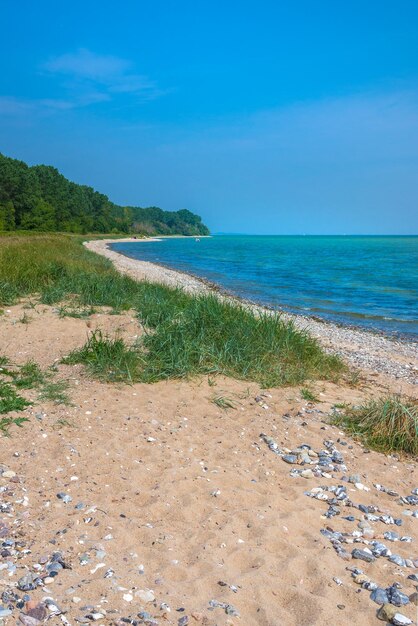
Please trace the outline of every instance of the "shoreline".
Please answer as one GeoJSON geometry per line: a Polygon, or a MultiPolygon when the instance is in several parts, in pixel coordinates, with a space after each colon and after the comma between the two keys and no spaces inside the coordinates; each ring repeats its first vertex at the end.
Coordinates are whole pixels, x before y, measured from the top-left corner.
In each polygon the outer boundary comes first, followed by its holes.
{"type": "Polygon", "coordinates": [[[161,236],[152,238],[140,239],[127,238],[119,240],[109,239],[84,241],[86,248],[111,260],[117,269],[137,280],[146,280],[184,289],[193,295],[215,293],[221,297],[250,307],[257,311],[280,314],[286,319],[294,322],[298,329],[308,332],[319,340],[324,349],[339,355],[352,366],[372,372],[382,374],[398,381],[418,385],[418,343],[412,340],[393,338],[378,332],[338,324],[324,320],[269,308],[244,299],[228,292],[218,285],[196,276],[158,264],[136,259],[110,249],[108,244],[126,242],[142,243],[161,240],[161,236]]]}

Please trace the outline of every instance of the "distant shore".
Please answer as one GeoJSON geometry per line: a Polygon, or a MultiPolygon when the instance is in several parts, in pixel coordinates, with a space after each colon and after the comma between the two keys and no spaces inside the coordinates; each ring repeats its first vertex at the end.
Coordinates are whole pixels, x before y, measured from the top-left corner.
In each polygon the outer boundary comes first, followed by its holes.
{"type": "MultiPolygon", "coordinates": [[[[400,384],[404,383],[409,386],[418,384],[418,346],[416,342],[402,341],[369,331],[357,329],[295,314],[281,313],[286,317],[293,320],[297,327],[307,331],[318,339],[324,348],[341,356],[351,365],[372,373],[398,380],[400,384]]],[[[144,243],[161,240],[161,236],[143,239],[128,238],[116,240],[112,239],[95,240],[89,241],[84,244],[88,249],[110,259],[118,270],[129,275],[136,280],[146,280],[184,289],[190,293],[216,293],[223,297],[239,302],[239,298],[227,293],[217,286],[195,276],[157,264],[132,258],[110,249],[108,244],[124,242],[144,243]]],[[[272,311],[264,307],[247,302],[244,304],[263,311],[272,311]]]]}

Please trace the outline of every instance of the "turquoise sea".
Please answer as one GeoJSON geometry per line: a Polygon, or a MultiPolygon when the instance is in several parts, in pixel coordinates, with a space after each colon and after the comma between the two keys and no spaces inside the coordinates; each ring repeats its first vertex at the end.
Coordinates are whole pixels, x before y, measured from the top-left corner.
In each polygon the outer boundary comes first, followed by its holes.
{"type": "Polygon", "coordinates": [[[193,238],[166,239],[156,242],[115,243],[110,247],[128,256],[153,262],[184,271],[218,284],[229,292],[255,302],[292,312],[416,339],[418,338],[418,237],[345,236],[269,236],[219,235],[197,241],[193,238]]]}

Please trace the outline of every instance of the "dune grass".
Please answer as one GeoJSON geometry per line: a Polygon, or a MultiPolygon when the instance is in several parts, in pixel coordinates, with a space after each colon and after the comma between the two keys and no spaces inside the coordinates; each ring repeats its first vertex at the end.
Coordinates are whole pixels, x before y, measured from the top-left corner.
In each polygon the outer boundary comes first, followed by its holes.
{"type": "Polygon", "coordinates": [[[68,383],[62,380],[56,381],[52,379],[53,375],[52,367],[43,371],[35,361],[29,361],[21,365],[12,364],[7,357],[0,354],[0,432],[7,436],[12,425],[21,426],[29,419],[22,416],[10,416],[9,414],[23,411],[33,403],[20,394],[23,390],[36,389],[41,400],[53,401],[58,404],[69,404],[69,398],[67,393],[68,383]]]}
{"type": "Polygon", "coordinates": [[[85,362],[91,374],[103,379],[151,382],[172,378],[183,378],[201,374],[210,375],[222,374],[241,379],[254,381],[266,387],[300,384],[309,379],[337,379],[344,369],[341,359],[324,352],[317,341],[306,333],[296,329],[292,322],[286,321],[279,315],[257,314],[243,306],[221,301],[214,295],[189,296],[182,290],[145,282],[137,282],[117,272],[108,260],[85,249],[79,236],[41,234],[30,237],[20,236],[0,238],[0,305],[10,305],[21,297],[37,294],[41,302],[48,304],[64,304],[70,300],[72,305],[87,308],[106,306],[118,311],[134,310],[147,331],[137,346],[126,346],[122,340],[96,336],[76,355],[69,355],[73,362],[85,362]]]}
{"type": "Polygon", "coordinates": [[[301,398],[307,401],[312,403],[316,403],[319,402],[319,399],[312,390],[306,387],[302,388],[301,388],[300,392],[301,398]]]}
{"type": "Polygon", "coordinates": [[[418,401],[410,398],[404,398],[398,395],[391,395],[377,399],[373,399],[361,406],[347,409],[340,415],[334,417],[333,422],[346,430],[353,436],[361,440],[370,448],[384,452],[402,452],[418,455],[418,401]]]}
{"type": "Polygon", "coordinates": [[[128,347],[121,338],[109,338],[103,335],[101,331],[96,331],[89,338],[87,342],[82,348],[72,351],[62,362],[69,365],[80,364],[84,364],[89,372],[93,377],[105,382],[133,382],[140,379],[140,370],[143,360],[139,351],[133,348],[128,347]]]}

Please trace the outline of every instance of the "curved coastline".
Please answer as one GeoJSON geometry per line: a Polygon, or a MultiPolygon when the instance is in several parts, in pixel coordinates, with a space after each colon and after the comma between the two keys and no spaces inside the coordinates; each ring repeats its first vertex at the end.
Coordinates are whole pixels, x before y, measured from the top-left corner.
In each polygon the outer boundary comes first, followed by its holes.
{"type": "Polygon", "coordinates": [[[109,247],[112,243],[126,242],[143,243],[151,241],[160,241],[161,237],[141,239],[128,238],[119,240],[111,239],[93,240],[83,243],[87,248],[110,259],[118,270],[129,275],[136,280],[146,280],[184,289],[192,294],[207,293],[217,293],[220,297],[244,304],[259,311],[278,313],[293,321],[298,328],[309,332],[318,339],[325,349],[341,356],[352,366],[366,370],[374,374],[378,373],[414,385],[418,385],[418,343],[410,338],[396,338],[379,331],[374,331],[329,321],[313,316],[290,313],[282,309],[261,305],[231,293],[217,284],[192,274],[152,262],[135,259],[121,252],[117,252],[109,247]]]}
{"type": "MultiPolygon", "coordinates": [[[[240,295],[209,279],[198,275],[188,270],[176,268],[162,262],[152,261],[153,262],[143,260],[131,255],[125,251],[117,251],[109,247],[112,244],[108,244],[108,248],[116,253],[132,260],[150,264],[180,275],[187,276],[197,281],[210,290],[230,299],[261,310],[275,312],[293,319],[294,318],[305,320],[308,322],[312,321],[324,324],[366,333],[376,336],[383,337],[391,341],[395,341],[402,344],[412,344],[418,346],[418,336],[393,332],[393,333],[376,328],[368,328],[357,324],[328,319],[319,315],[295,312],[279,305],[274,306],[259,302],[240,295]]],[[[382,319],[378,316],[365,316],[352,314],[357,317],[365,317],[371,319],[382,319]]],[[[162,240],[162,238],[152,238],[143,241],[150,241],[157,242],[162,240]]],[[[121,240],[122,242],[127,241],[135,243],[142,240],[121,240]]],[[[115,241],[111,243],[117,243],[120,241],[115,241]]]]}

